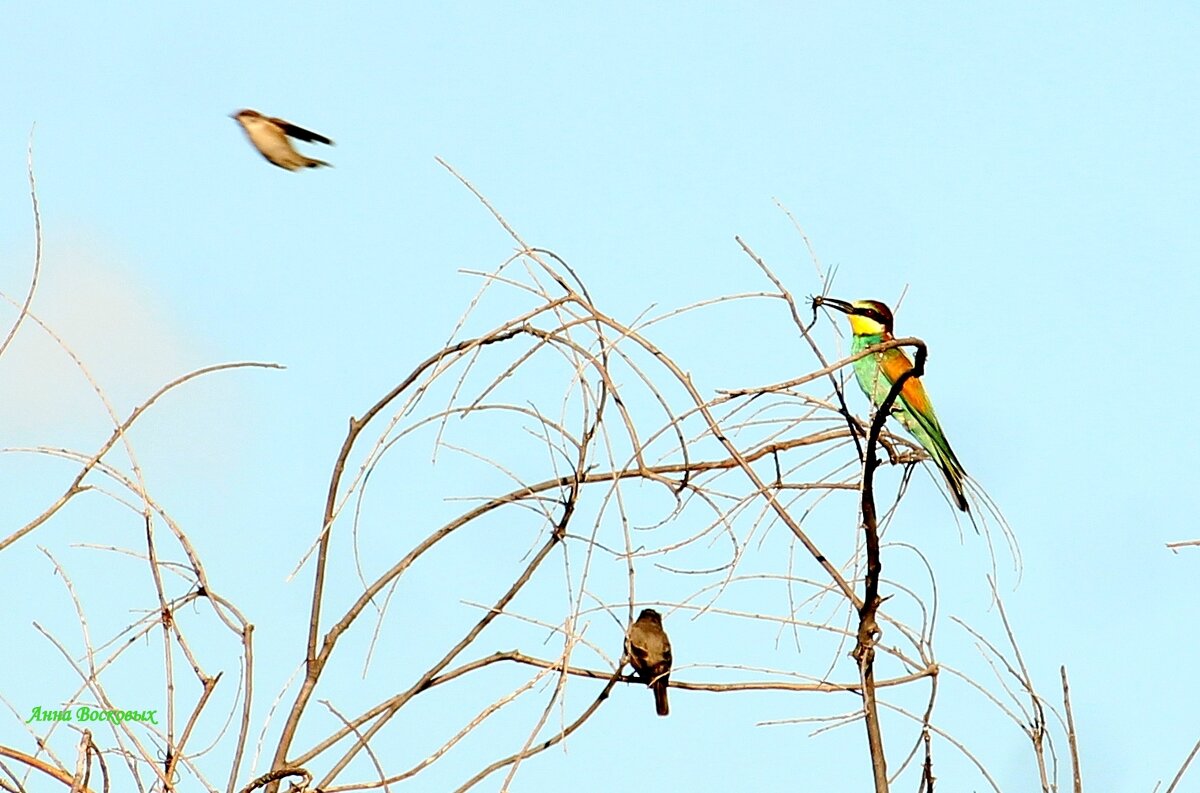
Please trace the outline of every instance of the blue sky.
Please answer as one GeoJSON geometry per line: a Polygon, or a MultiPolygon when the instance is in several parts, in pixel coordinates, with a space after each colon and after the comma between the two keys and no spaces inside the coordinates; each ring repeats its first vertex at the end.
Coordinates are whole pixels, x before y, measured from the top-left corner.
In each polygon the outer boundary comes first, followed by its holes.
{"type": "MultiPolygon", "coordinates": [[[[1187,622],[1199,556],[1163,544],[1199,536],[1190,416],[1197,379],[1186,360],[1199,249],[1198,10],[1189,4],[934,4],[913,8],[816,4],[629,4],[586,9],[550,4],[349,7],[270,3],[247,6],[10,9],[0,60],[9,77],[0,122],[0,290],[23,296],[34,252],[25,158],[31,125],[46,248],[36,309],[87,360],[121,414],[170,377],[212,363],[254,359],[288,367],[215,374],[164,400],[131,438],[150,488],[195,540],[211,574],[262,629],[258,721],[295,666],[311,568],[286,581],[317,530],[330,469],[349,417],[360,413],[447,339],[480,283],[460,269],[493,270],[513,252],[513,241],[435,156],[466,176],[527,240],[567,258],[605,312],[626,321],[715,296],[770,288],[733,239],[738,234],[802,297],[821,290],[803,241],[776,201],[796,216],[843,298],[903,299],[896,332],[923,337],[930,349],[926,384],[964,465],[1002,507],[1024,551],[1024,580],[1003,582],[1008,611],[1041,691],[1056,702],[1059,664],[1070,671],[1086,781],[1110,789],[1147,789],[1172,776],[1196,739],[1200,695],[1178,678],[1200,647],[1187,622]],[[334,138],[330,169],[290,174],[262,161],[227,114],[245,106],[284,117],[334,138]]],[[[755,726],[853,708],[826,695],[673,693],[671,719],[654,720],[648,692],[622,687],[568,746],[524,765],[520,788],[606,790],[659,778],[687,790],[765,789],[866,789],[860,725],[810,738],[811,725],[755,726]]],[[[75,681],[32,622],[77,640],[73,610],[39,545],[56,554],[94,605],[97,636],[121,628],[149,592],[139,564],[72,543],[138,547],[141,528],[128,513],[99,497],[82,500],[0,557],[1,630],[27,651],[0,659],[0,693],[19,711],[56,701],[75,681]]],[[[468,544],[405,583],[369,678],[361,679],[361,635],[326,695],[352,711],[426,660],[411,638],[454,634],[475,613],[461,601],[494,598],[488,572],[521,559],[534,534],[468,544]]],[[[704,391],[783,380],[815,367],[778,303],[725,306],[651,331],[704,391]]],[[[93,450],[109,432],[102,409],[68,361],[28,325],[0,363],[0,447],[47,445],[93,450]]],[[[939,576],[939,661],[980,670],[973,647],[945,618],[958,614],[1001,638],[985,595],[986,549],[973,534],[961,539],[929,476],[920,473],[891,532],[927,552],[939,576]]],[[[421,496],[474,471],[452,456],[428,470],[429,446],[378,472],[363,531],[372,553],[394,558],[454,505],[421,496]]],[[[1003,790],[1034,789],[1033,766],[1013,724],[978,717],[983,701],[944,693],[938,713],[986,755],[1003,790]]],[[[811,670],[819,645],[792,654],[734,623],[668,614],[679,664],[733,662],[730,642],[762,640],[763,665],[811,670]]],[[[4,536],[59,494],[74,472],[59,461],[0,454],[4,536]]],[[[415,744],[453,731],[495,691],[481,681],[427,703],[397,731],[415,744]]],[[[444,760],[417,789],[451,789],[500,751],[476,745],[444,760]]],[[[939,778],[953,789],[986,789],[943,743],[939,778]]],[[[123,689],[131,700],[161,702],[161,684],[137,689],[137,665],[162,665],[149,642],[123,689]]],[[[853,500],[822,512],[821,537],[853,531],[853,500]]],[[[787,531],[776,525],[759,551],[785,573],[787,531]]],[[[765,614],[787,611],[776,589],[738,599],[765,614]]],[[[12,717],[0,720],[0,744],[29,745],[12,717]]],[[[688,586],[648,566],[645,588],[688,586]]],[[[619,629],[597,618],[594,640],[619,645],[619,629]]],[[[524,304],[494,296],[486,317],[496,319],[524,304]]],[[[512,648],[513,634],[500,633],[479,652],[512,648]]],[[[536,703],[511,723],[527,731],[542,707],[536,703]]],[[[677,674],[681,680],[724,679],[702,667],[677,674]]],[[[480,442],[505,445],[515,424],[480,442]]],[[[814,564],[797,557],[795,574],[816,576],[814,564]]],[[[835,350],[833,326],[824,319],[821,339],[835,350]]],[[[913,572],[899,551],[893,570],[913,572]]]]}

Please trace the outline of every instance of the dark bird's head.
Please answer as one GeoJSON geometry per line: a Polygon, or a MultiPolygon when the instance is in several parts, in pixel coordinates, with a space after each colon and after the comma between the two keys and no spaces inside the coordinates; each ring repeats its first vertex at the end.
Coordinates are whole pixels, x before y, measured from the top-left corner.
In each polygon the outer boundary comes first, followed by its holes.
{"type": "Polygon", "coordinates": [[[251,109],[243,109],[230,114],[230,117],[236,120],[241,121],[252,119],[261,119],[265,117],[262,114],[255,110],[251,109]]]}
{"type": "Polygon", "coordinates": [[[877,300],[860,300],[851,302],[820,296],[813,298],[813,308],[823,306],[833,308],[847,315],[854,335],[860,336],[891,335],[893,326],[893,315],[887,305],[877,300]]]}
{"type": "Polygon", "coordinates": [[[638,621],[649,621],[661,626],[662,622],[661,614],[654,609],[646,608],[641,611],[638,617],[638,621]]]}

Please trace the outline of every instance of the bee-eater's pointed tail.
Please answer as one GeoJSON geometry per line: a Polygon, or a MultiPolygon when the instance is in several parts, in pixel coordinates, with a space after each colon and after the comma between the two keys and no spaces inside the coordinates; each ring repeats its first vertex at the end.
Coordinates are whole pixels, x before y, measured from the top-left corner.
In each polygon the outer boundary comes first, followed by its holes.
{"type": "Polygon", "coordinates": [[[963,483],[961,479],[948,480],[958,508],[964,512],[970,512],[969,505],[963,487],[963,483]]]}
{"type": "Polygon", "coordinates": [[[942,472],[957,508],[964,512],[970,512],[969,505],[965,491],[966,474],[951,451],[947,449],[949,456],[944,456],[941,449],[935,447],[933,456],[934,461],[942,472]]]}

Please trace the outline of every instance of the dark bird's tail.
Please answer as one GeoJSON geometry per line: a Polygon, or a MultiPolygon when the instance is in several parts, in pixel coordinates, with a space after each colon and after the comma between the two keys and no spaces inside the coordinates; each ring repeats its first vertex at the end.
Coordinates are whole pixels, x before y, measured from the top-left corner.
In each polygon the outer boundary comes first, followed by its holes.
{"type": "Polygon", "coordinates": [[[655,701],[657,715],[661,717],[669,715],[669,711],[667,689],[667,678],[664,676],[652,684],[655,701]]]}

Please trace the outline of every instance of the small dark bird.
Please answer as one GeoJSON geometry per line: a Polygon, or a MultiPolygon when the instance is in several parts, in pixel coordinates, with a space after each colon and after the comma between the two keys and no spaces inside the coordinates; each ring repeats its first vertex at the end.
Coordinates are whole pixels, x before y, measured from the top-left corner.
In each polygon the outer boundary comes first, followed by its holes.
{"type": "Polygon", "coordinates": [[[648,608],[642,610],[636,621],[630,626],[626,639],[626,653],[635,672],[654,692],[656,709],[658,716],[667,716],[669,712],[667,690],[672,660],[670,641],[662,626],[662,617],[657,611],[648,608]]]}
{"type": "Polygon", "coordinates": [[[298,126],[279,118],[267,117],[252,109],[243,109],[231,115],[243,128],[252,144],[268,161],[275,165],[290,171],[321,166],[330,166],[327,162],[302,155],[293,147],[289,137],[308,142],[316,142],[333,145],[331,139],[298,126]]]}

